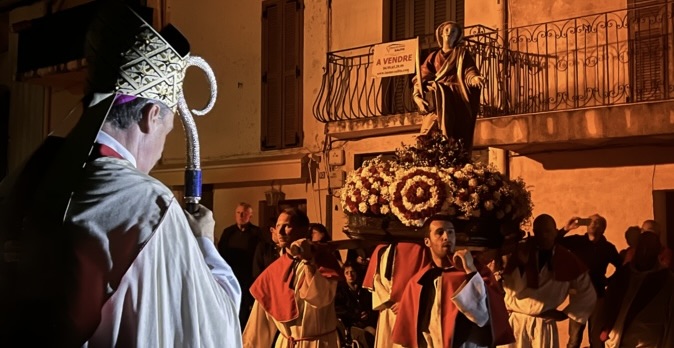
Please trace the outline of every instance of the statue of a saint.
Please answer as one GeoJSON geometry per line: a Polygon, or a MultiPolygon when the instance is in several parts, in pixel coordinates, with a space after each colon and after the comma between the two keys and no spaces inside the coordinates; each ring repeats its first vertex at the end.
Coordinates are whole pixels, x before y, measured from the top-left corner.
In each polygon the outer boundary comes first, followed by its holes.
{"type": "Polygon", "coordinates": [[[414,84],[413,98],[421,113],[430,115],[425,116],[422,128],[422,133],[427,133],[432,127],[438,127],[445,136],[463,141],[465,151],[471,152],[472,146],[474,129],[479,105],[480,91],[484,81],[472,57],[465,46],[461,45],[463,36],[463,29],[457,23],[449,21],[439,25],[435,33],[440,49],[431,53],[421,65],[417,75],[413,80],[414,84]]]}

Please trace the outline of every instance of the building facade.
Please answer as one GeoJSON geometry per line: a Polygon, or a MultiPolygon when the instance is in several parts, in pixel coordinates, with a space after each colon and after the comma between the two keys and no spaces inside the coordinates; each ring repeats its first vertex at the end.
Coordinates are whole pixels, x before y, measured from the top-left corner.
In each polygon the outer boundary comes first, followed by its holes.
{"type": "MultiPolygon", "coordinates": [[[[233,221],[231,214],[240,200],[252,203],[257,208],[253,221],[263,226],[270,224],[276,200],[284,198],[286,204],[305,205],[311,221],[327,224],[336,239],[346,238],[340,231],[346,222],[337,197],[344,174],[375,154],[389,153],[402,144],[412,142],[422,123],[411,101],[411,75],[377,80],[370,75],[373,44],[419,37],[422,56],[434,48],[433,29],[442,21],[453,20],[465,25],[465,38],[486,80],[475,135],[476,153],[512,177],[522,177],[531,188],[535,214],[549,213],[561,227],[569,217],[602,214],[608,221],[607,238],[620,249],[627,247],[623,234],[628,227],[655,217],[664,227],[663,241],[674,248],[674,82],[673,78],[674,4],[663,0],[582,1],[464,0],[301,0],[223,1],[156,0],[144,2],[155,10],[156,24],[172,22],[191,40],[193,54],[203,57],[212,65],[219,83],[219,97],[213,112],[196,120],[201,140],[206,203],[213,208],[217,222],[216,234],[233,221]]],[[[88,1],[39,2],[16,8],[16,1],[0,1],[9,28],[5,52],[0,54],[2,85],[10,92],[7,124],[9,131],[7,167],[16,168],[46,134],[72,122],[71,112],[81,97],[81,66],[73,59],[64,66],[20,71],[21,41],[27,22],[74,8],[88,1]]],[[[180,194],[185,156],[184,136],[178,127],[169,137],[163,159],[152,173],[180,194]]],[[[185,84],[188,102],[198,105],[207,102],[206,80],[197,74],[188,74],[185,84]]]]}

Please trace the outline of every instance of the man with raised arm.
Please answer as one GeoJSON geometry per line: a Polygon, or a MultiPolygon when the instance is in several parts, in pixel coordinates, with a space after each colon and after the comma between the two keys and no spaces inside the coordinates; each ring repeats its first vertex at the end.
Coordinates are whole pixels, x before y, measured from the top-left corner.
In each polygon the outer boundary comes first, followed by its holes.
{"type": "Polygon", "coordinates": [[[275,229],[282,255],[261,273],[249,289],[255,300],[250,317],[243,333],[243,347],[254,348],[260,347],[293,348],[339,348],[337,328],[337,320],[334,303],[340,271],[339,264],[330,251],[326,250],[310,241],[309,220],[303,212],[295,207],[283,211],[278,217],[275,229]]]}
{"type": "Polygon", "coordinates": [[[508,316],[499,287],[488,269],[474,263],[471,253],[466,250],[455,251],[456,237],[454,227],[448,215],[436,215],[428,219],[421,229],[424,235],[424,242],[433,261],[415,274],[406,286],[393,332],[393,342],[403,347],[463,347],[487,347],[514,342],[513,334],[508,322],[508,316]]]}

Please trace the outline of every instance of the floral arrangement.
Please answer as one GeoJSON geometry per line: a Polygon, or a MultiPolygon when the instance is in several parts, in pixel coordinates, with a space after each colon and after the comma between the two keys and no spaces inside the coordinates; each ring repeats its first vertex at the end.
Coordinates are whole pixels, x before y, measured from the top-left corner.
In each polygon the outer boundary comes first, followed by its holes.
{"type": "Polygon", "coordinates": [[[402,147],[396,150],[397,163],[402,167],[406,168],[419,167],[430,167],[451,168],[471,161],[470,155],[465,150],[462,142],[449,139],[438,131],[432,131],[427,134],[417,137],[417,145],[406,145],[402,144],[402,147]]]}
{"type": "Polygon", "coordinates": [[[345,182],[345,186],[341,190],[340,196],[343,210],[347,213],[356,214],[364,214],[385,215],[390,212],[390,188],[393,181],[397,167],[397,163],[382,160],[381,156],[371,160],[365,161],[362,166],[348,175],[345,182]]]}
{"type": "Polygon", "coordinates": [[[418,227],[423,225],[426,218],[436,214],[445,214],[466,220],[474,218],[481,218],[485,219],[494,218],[498,220],[506,218],[520,222],[527,220],[531,217],[532,204],[530,196],[521,179],[513,181],[507,180],[491,166],[476,162],[462,165],[454,168],[420,167],[398,170],[390,191],[390,200],[391,212],[405,225],[418,227]]]}
{"type": "Polygon", "coordinates": [[[441,211],[448,211],[450,208],[452,194],[456,189],[448,171],[432,167],[413,167],[408,169],[402,168],[396,172],[396,181],[391,185],[390,194],[390,203],[392,213],[404,224],[408,226],[421,226],[427,218],[441,211]]]}
{"type": "Polygon", "coordinates": [[[397,161],[385,161],[380,157],[365,162],[362,167],[350,173],[341,192],[342,207],[347,214],[392,215],[407,226],[420,227],[428,217],[437,214],[447,214],[464,220],[479,219],[511,220],[518,225],[530,220],[533,206],[530,195],[522,179],[510,180],[506,178],[493,167],[480,162],[472,162],[469,155],[465,152],[461,143],[447,138],[439,132],[432,132],[418,137],[416,145],[405,145],[396,151],[397,161]]]}

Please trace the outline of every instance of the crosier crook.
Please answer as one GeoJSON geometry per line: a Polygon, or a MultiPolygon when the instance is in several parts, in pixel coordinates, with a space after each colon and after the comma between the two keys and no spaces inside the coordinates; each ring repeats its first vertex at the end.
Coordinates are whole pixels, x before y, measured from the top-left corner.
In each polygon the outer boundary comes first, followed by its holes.
{"type": "Polygon", "coordinates": [[[186,210],[191,213],[196,213],[199,209],[199,202],[201,198],[202,180],[202,175],[200,165],[200,147],[197,129],[194,120],[193,115],[202,116],[211,111],[215,103],[217,96],[217,85],[214,73],[205,60],[200,57],[195,56],[191,56],[186,59],[187,64],[186,68],[193,66],[199,67],[206,75],[209,81],[211,87],[210,92],[210,100],[204,109],[200,110],[190,110],[185,99],[182,88],[179,92],[178,107],[186,137],[186,151],[187,161],[185,171],[185,188],[184,197],[186,205],[186,210]]]}

